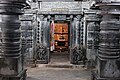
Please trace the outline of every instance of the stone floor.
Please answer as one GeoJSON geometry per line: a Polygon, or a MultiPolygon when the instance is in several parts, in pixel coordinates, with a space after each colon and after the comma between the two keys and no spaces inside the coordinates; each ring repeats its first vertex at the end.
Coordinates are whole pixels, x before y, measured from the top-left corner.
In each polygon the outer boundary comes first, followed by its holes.
{"type": "Polygon", "coordinates": [[[52,53],[51,58],[50,64],[57,64],[59,63],[66,64],[64,63],[69,64],[70,62],[70,56],[68,52],[67,51],[65,52],[56,52],[52,53]]]}
{"type": "Polygon", "coordinates": [[[90,73],[91,75],[90,71],[82,69],[75,69],[61,68],[29,68],[27,72],[28,74],[27,80],[90,80],[90,73]]]}
{"type": "Polygon", "coordinates": [[[27,67],[28,71],[27,69],[27,80],[90,80],[91,73],[90,70],[88,70],[82,67],[81,65],[79,66],[74,65],[70,64],[69,58],[69,54],[63,55],[64,54],[59,54],[59,56],[58,56],[55,54],[50,57],[52,58],[50,63],[48,64],[39,64],[38,67],[34,68],[27,67]]]}

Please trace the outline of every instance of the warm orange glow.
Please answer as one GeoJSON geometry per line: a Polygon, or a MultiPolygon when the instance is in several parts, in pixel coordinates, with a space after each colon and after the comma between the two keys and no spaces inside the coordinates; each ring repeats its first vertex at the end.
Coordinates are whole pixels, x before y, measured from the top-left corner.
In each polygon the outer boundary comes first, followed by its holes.
{"type": "Polygon", "coordinates": [[[66,23],[55,23],[55,28],[54,39],[56,43],[55,44],[55,50],[67,50],[68,48],[68,24],[66,23]]]}

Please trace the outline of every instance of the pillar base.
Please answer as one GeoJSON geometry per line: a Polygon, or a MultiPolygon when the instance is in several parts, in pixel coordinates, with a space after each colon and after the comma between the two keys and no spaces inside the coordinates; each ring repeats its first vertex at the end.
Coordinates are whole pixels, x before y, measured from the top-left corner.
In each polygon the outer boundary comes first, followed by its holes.
{"type": "Polygon", "coordinates": [[[48,64],[50,62],[46,60],[41,61],[43,60],[37,60],[36,63],[39,64],[48,64]]]}
{"type": "Polygon", "coordinates": [[[0,75],[0,80],[26,80],[26,73],[27,69],[24,70],[20,72],[22,73],[20,73],[16,76],[10,76],[0,75]]]}
{"type": "Polygon", "coordinates": [[[91,80],[120,80],[120,78],[102,78],[98,75],[97,74],[95,71],[92,71],[91,80]]]}

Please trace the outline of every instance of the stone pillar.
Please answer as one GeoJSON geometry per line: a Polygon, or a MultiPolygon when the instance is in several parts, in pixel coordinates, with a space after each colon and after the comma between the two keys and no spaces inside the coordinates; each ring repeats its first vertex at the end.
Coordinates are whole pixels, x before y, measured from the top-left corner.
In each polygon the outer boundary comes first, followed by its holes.
{"type": "Polygon", "coordinates": [[[86,44],[88,45],[86,47],[87,51],[87,57],[88,61],[87,68],[94,68],[96,65],[97,56],[98,52],[99,38],[100,23],[100,16],[96,14],[98,11],[99,10],[93,10],[89,9],[91,10],[85,11],[85,17],[86,27],[87,33],[86,31],[87,37],[86,35],[87,40],[86,44]]]}
{"type": "Polygon", "coordinates": [[[37,40],[35,48],[36,48],[35,52],[36,51],[35,55],[36,53],[36,57],[37,63],[44,64],[48,64],[50,60],[49,61],[50,55],[49,56],[50,52],[50,21],[47,15],[47,17],[46,17],[42,15],[38,15],[39,22],[36,30],[36,42],[37,40]]]}
{"type": "Polygon", "coordinates": [[[101,10],[100,14],[103,16],[102,20],[103,20],[100,25],[100,41],[98,53],[97,70],[93,75],[93,79],[91,80],[120,80],[120,63],[119,65],[120,61],[120,43],[119,45],[120,41],[120,18],[119,20],[120,12],[120,1],[118,0],[96,0],[97,4],[96,5],[100,7],[101,10]]]}
{"type": "Polygon", "coordinates": [[[81,33],[80,35],[81,31],[81,27],[80,23],[81,21],[82,15],[78,15],[75,17],[71,16],[70,18],[71,18],[70,33],[70,60],[72,64],[76,64],[79,65],[80,64],[82,59],[81,48],[82,44],[81,46],[81,33]]]}
{"type": "Polygon", "coordinates": [[[32,24],[33,20],[33,17],[32,10],[30,9],[25,9],[26,13],[25,11],[25,14],[20,16],[21,24],[21,35],[22,45],[22,49],[21,50],[22,54],[26,55],[25,58],[25,60],[24,60],[26,64],[28,64],[33,61],[33,38],[34,34],[33,36],[33,30],[34,28],[32,24]],[[30,11],[31,10],[31,13],[30,11]]]}
{"type": "Polygon", "coordinates": [[[21,53],[21,42],[20,38],[21,34],[20,27],[19,15],[23,14],[23,11],[21,10],[24,6],[25,0],[0,0],[0,26],[1,24],[0,28],[1,32],[0,36],[1,42],[0,63],[0,80],[25,80],[25,78],[26,70],[24,70],[23,65],[23,55],[21,53]]]}

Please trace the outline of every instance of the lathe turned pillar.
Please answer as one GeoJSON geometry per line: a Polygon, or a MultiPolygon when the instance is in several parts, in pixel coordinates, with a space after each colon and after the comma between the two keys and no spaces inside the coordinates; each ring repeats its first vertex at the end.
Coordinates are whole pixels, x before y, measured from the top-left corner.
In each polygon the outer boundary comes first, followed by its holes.
{"type": "Polygon", "coordinates": [[[97,4],[96,5],[100,7],[101,11],[100,13],[103,17],[102,20],[103,20],[100,25],[100,41],[98,53],[98,65],[97,69],[96,74],[92,74],[94,75],[93,80],[120,80],[120,43],[119,45],[120,39],[120,22],[119,18],[120,14],[120,1],[118,0],[96,0],[97,4]]]}
{"type": "Polygon", "coordinates": [[[21,10],[24,6],[25,0],[0,0],[0,34],[1,32],[0,37],[1,41],[0,60],[0,80],[25,80],[26,70],[24,70],[23,65],[23,55],[21,53],[21,44],[20,35],[21,37],[20,26],[19,15],[20,15],[24,12],[21,10]]]}

